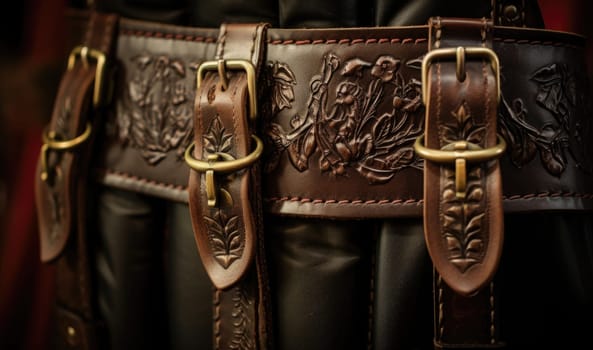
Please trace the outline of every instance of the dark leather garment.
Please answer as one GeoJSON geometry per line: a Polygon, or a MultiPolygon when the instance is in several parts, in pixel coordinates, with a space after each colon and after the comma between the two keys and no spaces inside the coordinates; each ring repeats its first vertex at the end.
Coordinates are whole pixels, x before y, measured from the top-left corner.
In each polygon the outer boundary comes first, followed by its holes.
{"type": "MultiPolygon", "coordinates": [[[[590,163],[592,133],[585,78],[579,73],[584,64],[582,38],[561,33],[542,33],[496,25],[545,27],[535,1],[478,1],[367,1],[226,0],[216,1],[96,0],[98,10],[123,16],[116,39],[114,94],[95,144],[91,162],[96,178],[90,183],[87,236],[93,291],[79,300],[75,271],[60,283],[76,290],[61,300],[60,328],[65,348],[81,346],[68,330],[97,326],[100,349],[197,349],[220,348],[220,335],[232,334],[238,325],[221,320],[221,302],[250,312],[248,331],[274,349],[410,349],[503,347],[512,350],[552,345],[571,349],[588,342],[588,331],[593,325],[593,186],[590,163]],[[432,17],[495,18],[488,40],[501,59],[502,94],[496,117],[498,131],[508,143],[506,155],[500,160],[504,241],[496,275],[480,285],[478,299],[459,295],[448,288],[434,267],[424,238],[422,160],[403,152],[389,162],[406,165],[382,173],[375,158],[355,158],[352,144],[339,141],[348,135],[348,97],[379,96],[377,116],[396,113],[404,122],[390,126],[418,136],[424,131],[424,108],[421,100],[420,63],[431,41],[428,19],[432,17]],[[215,288],[196,248],[191,214],[187,204],[189,168],[183,161],[183,151],[196,138],[208,133],[215,121],[193,130],[196,94],[207,107],[225,93],[195,90],[198,65],[220,54],[221,23],[267,23],[272,25],[265,36],[260,76],[260,113],[254,133],[266,140],[262,172],[263,220],[256,225],[265,242],[247,273],[248,287],[229,290],[215,288]],[[317,123],[317,130],[330,130],[313,148],[306,126],[311,115],[337,120],[333,125],[317,123]],[[284,138],[302,139],[274,153],[273,143],[284,138]],[[480,304],[476,318],[460,306],[480,304]],[[88,313],[78,309],[82,299],[92,301],[88,313]],[[243,290],[258,294],[252,300],[232,292],[243,290]],[[477,339],[475,344],[457,344],[458,339],[477,339]],[[266,275],[267,287],[256,276],[266,275]],[[400,95],[383,93],[400,88],[400,95]],[[393,74],[383,85],[381,77],[393,74]]],[[[81,263],[68,247],[57,261],[73,270],[81,263]]],[[[86,12],[72,12],[73,23],[87,23],[86,12]]],[[[468,63],[469,74],[489,68],[468,63]]],[[[246,139],[252,125],[233,132],[246,139]]],[[[242,198],[244,188],[234,187],[233,198],[242,198]]],[[[443,40],[464,40],[444,31],[443,40]]],[[[203,83],[218,86],[212,73],[203,83]]],[[[250,195],[249,202],[257,209],[257,195],[250,195]]],[[[414,137],[402,147],[411,150],[414,137]]],[[[354,144],[364,150],[364,139],[354,144]]],[[[454,76],[454,63],[447,68],[454,76]]],[[[219,113],[232,113],[230,106],[219,113]]]]}

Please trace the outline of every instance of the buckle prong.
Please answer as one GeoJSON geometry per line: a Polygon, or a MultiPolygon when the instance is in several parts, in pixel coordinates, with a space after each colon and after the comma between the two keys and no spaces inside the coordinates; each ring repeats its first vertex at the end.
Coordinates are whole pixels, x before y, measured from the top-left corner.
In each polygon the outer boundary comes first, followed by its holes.
{"type": "Polygon", "coordinates": [[[446,145],[439,150],[435,149],[430,149],[424,146],[424,135],[420,135],[416,140],[414,147],[416,154],[423,158],[437,163],[446,164],[455,163],[456,175],[456,196],[459,198],[465,198],[466,193],[467,171],[467,163],[483,162],[493,160],[502,156],[506,149],[506,143],[502,136],[498,135],[498,143],[494,146],[485,149],[474,143],[463,141],[454,142],[446,145]]]}
{"type": "Polygon", "coordinates": [[[239,171],[250,166],[260,158],[263,152],[263,142],[256,136],[252,134],[252,138],[256,143],[256,147],[251,153],[244,157],[236,159],[227,154],[223,153],[212,154],[207,156],[207,161],[198,160],[194,158],[193,153],[196,143],[192,143],[186,150],[184,155],[186,163],[194,170],[205,174],[207,201],[209,207],[214,207],[218,204],[217,195],[218,190],[215,179],[216,173],[229,173],[239,171]],[[220,160],[221,156],[226,160],[220,160]]]}
{"type": "Polygon", "coordinates": [[[221,82],[222,88],[223,91],[227,90],[228,86],[228,79],[226,71],[226,65],[224,60],[221,59],[217,61],[217,66],[219,77],[221,82]]]}
{"type": "Polygon", "coordinates": [[[460,46],[456,50],[456,73],[458,81],[461,82],[465,81],[466,76],[465,65],[465,48],[460,46]]]}

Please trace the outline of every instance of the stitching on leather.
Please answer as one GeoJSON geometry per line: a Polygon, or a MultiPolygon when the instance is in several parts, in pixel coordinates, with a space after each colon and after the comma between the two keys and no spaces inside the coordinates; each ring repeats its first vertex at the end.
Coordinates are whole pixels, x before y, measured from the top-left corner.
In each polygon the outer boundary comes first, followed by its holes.
{"type": "Polygon", "coordinates": [[[127,29],[121,29],[121,35],[153,38],[157,38],[171,40],[175,40],[195,42],[216,43],[217,38],[213,37],[209,37],[189,35],[181,33],[167,33],[163,32],[147,31],[127,29]]]}
{"type": "Polygon", "coordinates": [[[110,174],[120,176],[128,179],[146,183],[161,187],[163,188],[181,190],[187,190],[188,187],[186,186],[177,185],[160,182],[137,176],[124,172],[117,171],[110,169],[104,169],[105,174],[110,174]]]}
{"type": "Polygon", "coordinates": [[[496,37],[491,40],[506,43],[520,44],[533,45],[546,46],[561,47],[565,47],[575,49],[583,49],[583,46],[574,45],[562,42],[547,41],[533,40],[505,38],[496,37]]]}
{"type": "Polygon", "coordinates": [[[343,39],[304,39],[300,40],[286,39],[268,40],[267,43],[271,45],[302,45],[345,44],[347,45],[362,44],[419,44],[427,42],[428,38],[378,38],[380,39],[372,38],[368,39],[358,38],[345,38],[343,39]]]}
{"type": "MultiPolygon", "coordinates": [[[[264,198],[264,201],[271,202],[295,202],[308,203],[317,205],[336,204],[348,204],[377,205],[418,205],[424,202],[422,199],[411,199],[403,200],[403,199],[361,200],[354,201],[350,200],[322,199],[314,199],[295,196],[291,197],[286,196],[284,197],[272,197],[264,198]]],[[[503,196],[503,200],[509,201],[530,199],[537,198],[570,198],[593,199],[593,193],[561,192],[543,192],[539,193],[534,193],[519,195],[503,196]]],[[[111,169],[103,169],[104,173],[116,175],[137,181],[149,183],[159,187],[183,190],[187,190],[187,186],[176,185],[157,181],[111,169]]]]}
{"type": "Polygon", "coordinates": [[[326,199],[316,199],[296,197],[270,197],[268,198],[264,198],[264,201],[269,202],[295,202],[315,204],[315,205],[320,204],[324,205],[329,204],[344,204],[379,205],[418,205],[424,201],[422,200],[414,199],[402,200],[404,199],[387,200],[389,199],[381,200],[348,200],[326,199]]]}
{"type": "Polygon", "coordinates": [[[216,350],[220,349],[221,337],[221,315],[220,317],[221,301],[220,303],[221,292],[219,289],[213,288],[214,291],[212,300],[213,304],[213,311],[214,313],[213,318],[215,322],[213,326],[214,338],[214,347],[216,350]]]}
{"type": "MultiPolygon", "coordinates": [[[[352,44],[354,40],[358,44],[410,44],[415,45],[424,43],[429,39],[425,38],[390,38],[368,39],[305,39],[297,41],[292,39],[286,39],[268,40],[266,44],[273,45],[309,45],[352,44]]],[[[171,33],[152,31],[148,31],[128,29],[121,29],[120,35],[154,38],[194,42],[211,43],[216,43],[217,38],[213,37],[196,36],[179,33],[171,33]]],[[[575,49],[583,49],[583,46],[575,45],[562,42],[546,41],[496,37],[491,40],[506,43],[512,43],[516,44],[564,47],[575,49]]]]}
{"type": "MultiPolygon", "coordinates": [[[[374,205],[418,205],[424,202],[422,199],[409,199],[405,200],[401,199],[365,200],[348,200],[326,199],[318,199],[306,198],[295,196],[292,197],[286,196],[284,197],[272,197],[264,198],[265,201],[270,202],[299,202],[303,204],[309,203],[314,205],[339,204],[351,204],[374,205]]],[[[566,192],[543,192],[541,193],[537,193],[508,196],[503,196],[503,200],[508,201],[522,200],[538,198],[570,198],[593,199],[593,194],[586,193],[566,192]]]]}

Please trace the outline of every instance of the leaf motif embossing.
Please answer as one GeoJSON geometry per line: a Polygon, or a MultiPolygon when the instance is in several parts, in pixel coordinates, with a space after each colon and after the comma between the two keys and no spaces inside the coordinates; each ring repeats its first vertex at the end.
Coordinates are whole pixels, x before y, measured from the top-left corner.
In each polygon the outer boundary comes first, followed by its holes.
{"type": "MultiPolygon", "coordinates": [[[[336,176],[348,176],[349,171],[354,170],[371,184],[380,184],[390,181],[397,172],[407,167],[420,168],[423,164],[413,151],[414,140],[422,133],[423,125],[420,81],[413,79],[406,81],[400,70],[403,61],[388,55],[378,56],[374,63],[355,57],[342,62],[335,54],[329,54],[324,57],[321,72],[312,79],[306,114],[295,114],[290,120],[290,130],[285,131],[278,123],[268,123],[266,128],[268,155],[272,162],[265,169],[272,172],[285,151],[293,166],[300,172],[308,170],[310,158],[314,155],[318,156],[320,170],[336,176]],[[336,84],[332,83],[334,74],[339,71],[341,78],[336,84]],[[333,95],[330,86],[336,86],[333,95]]],[[[286,86],[292,86],[294,75],[288,66],[277,63],[269,63],[271,91],[284,91],[286,86]]],[[[272,109],[274,117],[287,104],[282,102],[294,97],[291,89],[284,99],[274,97],[272,109]]],[[[407,69],[415,69],[415,65],[406,65],[407,69]]]]}
{"type": "Polygon", "coordinates": [[[123,144],[139,149],[141,154],[148,164],[156,165],[166,157],[169,152],[174,151],[177,160],[181,160],[184,152],[193,137],[193,89],[189,87],[193,84],[192,74],[186,74],[187,67],[195,67],[194,63],[186,64],[182,59],[169,57],[165,55],[154,56],[146,54],[141,54],[130,59],[122,97],[118,102],[115,124],[119,141],[123,144]]]}
{"type": "Polygon", "coordinates": [[[223,268],[227,269],[231,264],[242,256],[244,247],[243,235],[239,229],[239,217],[235,216],[227,217],[222,209],[217,209],[213,217],[205,216],[203,217],[208,230],[208,234],[210,245],[216,260],[223,268]]]}

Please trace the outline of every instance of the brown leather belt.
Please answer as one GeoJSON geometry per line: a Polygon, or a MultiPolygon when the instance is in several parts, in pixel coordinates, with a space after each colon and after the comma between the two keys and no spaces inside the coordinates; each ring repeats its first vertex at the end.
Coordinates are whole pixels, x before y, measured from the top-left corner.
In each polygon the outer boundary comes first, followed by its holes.
{"type": "MultiPolygon", "coordinates": [[[[268,31],[266,62],[259,84],[265,84],[258,121],[266,142],[264,161],[264,210],[277,214],[346,218],[364,218],[420,216],[422,212],[422,159],[413,152],[413,142],[424,132],[424,108],[421,98],[421,60],[428,50],[428,26],[414,27],[294,30],[272,29],[268,31]]],[[[505,212],[544,210],[591,209],[593,205],[592,147],[590,109],[584,93],[587,79],[578,71],[584,64],[583,38],[577,35],[541,30],[492,27],[493,48],[500,60],[501,96],[498,114],[498,131],[509,147],[500,161],[505,212]]],[[[117,57],[121,66],[121,89],[116,95],[114,112],[106,127],[107,146],[102,157],[100,181],[111,186],[129,189],[186,203],[189,169],[183,160],[183,153],[192,138],[192,121],[196,66],[214,57],[218,30],[171,26],[123,19],[120,26],[117,57]]]]}
{"type": "MultiPolygon", "coordinates": [[[[268,30],[266,25],[224,25],[218,30],[169,26],[123,19],[120,23],[115,58],[119,69],[114,100],[99,136],[100,152],[92,164],[100,169],[98,180],[106,185],[189,203],[200,256],[215,287],[214,347],[266,348],[271,343],[267,280],[260,197],[271,214],[348,219],[423,216],[426,241],[435,267],[435,348],[500,347],[494,301],[494,277],[502,247],[502,213],[542,210],[593,210],[593,131],[585,77],[576,70],[584,65],[583,38],[571,34],[538,30],[495,27],[487,20],[436,19],[429,26],[382,28],[268,30]],[[257,140],[256,153],[262,146],[255,133],[265,140],[261,182],[256,156],[222,179],[214,174],[234,161],[249,158],[251,140],[257,140]],[[194,160],[190,176],[188,153],[194,160]],[[226,72],[238,64],[240,72],[226,72]],[[200,74],[207,65],[212,72],[200,74]]],[[[47,144],[65,158],[41,156],[38,185],[43,210],[52,191],[68,194],[48,181],[47,165],[56,171],[74,154],[50,134],[47,144]]],[[[60,260],[71,228],[57,227],[51,211],[42,210],[43,260],[60,260]],[[55,245],[52,240],[53,231],[64,233],[55,245]]],[[[74,79],[71,95],[84,86],[78,101],[87,101],[94,72],[87,69],[88,45],[81,48],[84,64],[83,85],[74,79]]],[[[71,128],[84,136],[82,102],[77,102],[71,128]]],[[[59,114],[52,119],[51,130],[58,129],[59,114]]],[[[101,43],[108,47],[112,41],[108,32],[101,43]]],[[[69,107],[58,99],[57,112],[69,107]]],[[[79,228],[78,236],[84,239],[84,228],[79,228]]],[[[68,218],[57,223],[74,224],[68,218]]]]}

